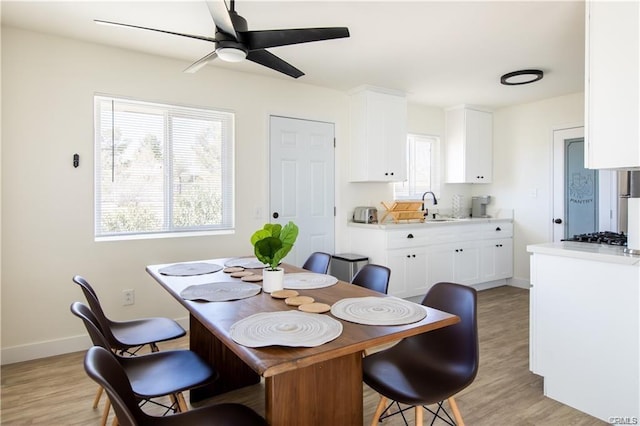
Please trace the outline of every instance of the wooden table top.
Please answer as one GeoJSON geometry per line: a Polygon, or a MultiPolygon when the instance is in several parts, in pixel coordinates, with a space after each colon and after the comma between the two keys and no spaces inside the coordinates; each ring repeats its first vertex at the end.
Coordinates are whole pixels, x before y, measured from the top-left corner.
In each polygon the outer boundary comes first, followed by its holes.
{"type": "MultiPolygon", "coordinates": [[[[187,277],[164,276],[157,271],[168,264],[146,266],[147,272],[160,284],[212,333],[257,373],[265,377],[271,376],[356,352],[418,334],[457,323],[460,317],[427,307],[427,315],[423,320],[410,324],[394,326],[374,326],[357,324],[335,318],[343,324],[343,332],[337,339],[319,346],[308,348],[271,346],[260,348],[250,348],[238,344],[230,338],[229,330],[234,323],[255,313],[291,310],[296,310],[296,307],[286,305],[283,300],[272,298],[269,294],[262,292],[256,296],[234,301],[216,302],[202,302],[185,300],[179,295],[182,290],[190,285],[237,280],[222,271],[211,274],[187,277]]],[[[372,296],[390,297],[343,281],[339,281],[336,285],[319,289],[305,290],[297,290],[301,295],[314,297],[315,301],[331,305],[344,298],[372,296]]],[[[291,265],[283,264],[285,272],[306,272],[301,269],[291,265]]],[[[203,261],[223,266],[227,258],[203,261]]],[[[252,269],[252,273],[261,274],[261,269],[252,269]]],[[[331,315],[330,312],[318,315],[331,315]]]]}

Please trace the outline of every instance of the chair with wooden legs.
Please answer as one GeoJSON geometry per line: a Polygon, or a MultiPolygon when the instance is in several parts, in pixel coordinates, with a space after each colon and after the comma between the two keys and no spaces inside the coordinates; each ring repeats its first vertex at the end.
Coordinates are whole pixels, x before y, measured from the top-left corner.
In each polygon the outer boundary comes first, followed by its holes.
{"type": "Polygon", "coordinates": [[[230,426],[241,425],[245,426],[260,425],[266,425],[265,420],[252,410],[244,405],[228,403],[197,408],[190,411],[169,416],[159,417],[151,416],[140,409],[130,380],[120,364],[109,350],[95,345],[86,352],[84,363],[85,370],[90,377],[104,388],[113,404],[119,426],[190,426],[207,425],[230,426]]]}
{"type": "MultiPolygon", "coordinates": [[[[171,319],[162,317],[146,318],[127,321],[113,321],[106,316],[102,308],[96,292],[83,276],[77,275],[73,277],[73,282],[80,286],[92,311],[97,318],[106,337],[112,349],[119,350],[121,355],[127,354],[134,355],[144,346],[148,344],[152,352],[160,351],[156,343],[171,340],[184,336],[186,332],[178,323],[171,319]]],[[[97,408],[103,390],[100,386],[96,393],[93,403],[93,409],[97,408]]],[[[108,415],[108,407],[105,407],[105,415],[108,415]]]]}
{"type": "Polygon", "coordinates": [[[82,276],[77,275],[73,277],[73,281],[80,286],[90,307],[100,324],[101,328],[112,348],[118,350],[122,354],[126,353],[135,354],[139,348],[149,344],[152,352],[158,351],[157,343],[182,337],[187,333],[177,322],[171,319],[162,317],[146,318],[124,321],[113,321],[106,316],[102,308],[96,292],[82,276]]]}
{"type": "MultiPolygon", "coordinates": [[[[70,308],[71,312],[82,320],[94,345],[102,347],[111,353],[114,358],[122,367],[131,383],[135,395],[144,403],[148,402],[166,407],[165,415],[168,411],[183,412],[188,410],[187,404],[181,392],[211,383],[218,377],[217,372],[195,353],[189,350],[170,350],[159,352],[154,352],[133,357],[124,356],[111,352],[111,347],[101,330],[99,322],[89,307],[80,302],[74,302],[70,308]],[[152,400],[163,396],[169,396],[171,403],[169,407],[152,400]]],[[[102,425],[106,424],[110,406],[107,400],[102,419],[102,425]]]]}
{"type": "Polygon", "coordinates": [[[422,301],[423,305],[457,315],[462,320],[454,325],[406,338],[391,348],[363,358],[363,379],[365,383],[380,394],[381,398],[371,423],[372,426],[388,416],[399,414],[404,418],[404,411],[415,406],[416,425],[423,425],[423,408],[450,425],[464,426],[463,420],[454,396],[474,381],[478,370],[479,354],[477,323],[477,296],[474,288],[452,283],[438,283],[433,286],[422,301]],[[448,401],[455,423],[443,405],[444,399],[448,401]],[[433,411],[425,406],[437,404],[437,410],[433,411]],[[398,411],[386,414],[394,404],[398,411]],[[410,406],[402,409],[399,403],[410,406]],[[441,411],[448,417],[441,416],[441,411]],[[388,400],[393,401],[387,405],[388,400]]]}
{"type": "Polygon", "coordinates": [[[308,258],[303,265],[302,268],[309,271],[321,274],[326,274],[328,270],[329,264],[331,259],[331,255],[327,253],[319,252],[313,252],[308,258]]]}

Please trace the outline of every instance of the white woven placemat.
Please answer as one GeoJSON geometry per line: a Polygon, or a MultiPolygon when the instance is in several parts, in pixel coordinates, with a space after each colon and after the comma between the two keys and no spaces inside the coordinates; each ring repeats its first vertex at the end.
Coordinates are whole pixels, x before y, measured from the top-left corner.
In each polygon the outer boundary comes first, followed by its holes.
{"type": "Polygon", "coordinates": [[[283,287],[287,289],[317,289],[331,286],[337,283],[338,279],[330,275],[309,272],[305,273],[292,273],[284,275],[283,287]]]}
{"type": "Polygon", "coordinates": [[[265,264],[261,262],[255,257],[240,257],[238,258],[233,258],[226,261],[224,265],[227,267],[243,267],[249,269],[265,268],[265,264]]]}
{"type": "Polygon", "coordinates": [[[220,282],[192,285],[181,291],[180,296],[187,300],[201,300],[213,302],[236,300],[251,297],[260,293],[262,288],[258,285],[234,281],[236,282],[220,282]]]}
{"type": "Polygon", "coordinates": [[[232,325],[230,331],[231,338],[236,342],[247,347],[262,347],[274,345],[296,347],[312,347],[321,345],[335,339],[342,333],[343,327],[340,322],[328,316],[294,311],[281,311],[277,312],[265,312],[252,315],[237,322],[232,325]]]}
{"type": "Polygon", "coordinates": [[[419,321],[426,317],[427,312],[424,306],[398,298],[392,297],[372,297],[350,298],[343,299],[333,304],[331,312],[335,317],[355,323],[369,325],[400,325],[412,323],[419,321]]]}
{"type": "Polygon", "coordinates": [[[217,272],[222,270],[222,266],[212,263],[196,262],[194,263],[180,263],[167,266],[159,269],[158,272],[163,275],[172,276],[191,276],[200,275],[217,272]]]}

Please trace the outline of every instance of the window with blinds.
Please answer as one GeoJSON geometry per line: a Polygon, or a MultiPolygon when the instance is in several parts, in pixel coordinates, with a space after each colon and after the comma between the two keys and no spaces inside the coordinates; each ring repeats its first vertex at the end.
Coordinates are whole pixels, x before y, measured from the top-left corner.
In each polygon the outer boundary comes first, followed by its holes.
{"type": "Polygon", "coordinates": [[[176,233],[199,231],[231,230],[234,225],[234,191],[233,174],[234,114],[229,112],[153,103],[101,96],[94,97],[95,152],[95,238],[105,237],[176,233]]]}
{"type": "Polygon", "coordinates": [[[438,197],[440,191],[439,168],[439,138],[425,135],[409,134],[407,138],[407,181],[394,183],[394,199],[420,199],[423,193],[427,191],[433,191],[438,197]]]}

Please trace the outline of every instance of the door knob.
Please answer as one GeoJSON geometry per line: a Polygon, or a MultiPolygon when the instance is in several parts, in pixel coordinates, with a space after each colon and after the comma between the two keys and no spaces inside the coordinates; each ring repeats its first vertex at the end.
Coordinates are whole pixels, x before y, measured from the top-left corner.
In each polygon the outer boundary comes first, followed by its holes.
{"type": "Polygon", "coordinates": [[[562,222],[563,222],[561,218],[556,218],[555,220],[554,218],[554,223],[557,224],[562,224],[562,222]]]}
{"type": "Polygon", "coordinates": [[[279,213],[277,212],[273,212],[272,216],[275,220],[276,219],[279,217],[279,213]]]}

